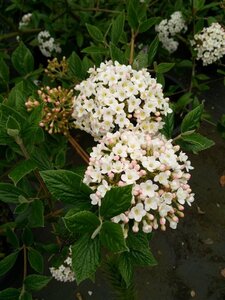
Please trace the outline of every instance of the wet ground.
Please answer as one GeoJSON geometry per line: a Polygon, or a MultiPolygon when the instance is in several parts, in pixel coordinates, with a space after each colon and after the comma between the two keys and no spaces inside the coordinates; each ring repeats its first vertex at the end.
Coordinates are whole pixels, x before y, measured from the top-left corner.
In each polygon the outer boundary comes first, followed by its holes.
{"type": "MultiPolygon", "coordinates": [[[[191,186],[196,195],[195,201],[191,207],[186,207],[186,212],[185,217],[180,223],[177,230],[169,230],[165,232],[156,231],[151,242],[151,247],[154,254],[158,261],[158,265],[152,268],[142,268],[137,270],[135,278],[138,295],[138,300],[225,300],[225,188],[221,187],[219,181],[220,177],[225,171],[225,140],[222,140],[215,127],[207,123],[203,123],[201,129],[202,133],[215,141],[215,146],[196,155],[189,155],[195,169],[192,172],[191,186]]],[[[43,290],[42,295],[39,299],[48,300],[59,300],[63,299],[68,300],[80,299],[87,300],[110,300],[114,299],[112,295],[111,290],[103,274],[99,273],[95,283],[87,281],[78,287],[74,284],[62,284],[53,280],[45,290],[43,290]],[[78,292],[81,294],[82,298],[77,297],[78,292]]],[[[205,94],[207,108],[212,114],[214,119],[218,120],[223,112],[225,114],[225,96],[221,97],[225,92],[224,86],[220,83],[212,86],[211,90],[205,94]]]]}

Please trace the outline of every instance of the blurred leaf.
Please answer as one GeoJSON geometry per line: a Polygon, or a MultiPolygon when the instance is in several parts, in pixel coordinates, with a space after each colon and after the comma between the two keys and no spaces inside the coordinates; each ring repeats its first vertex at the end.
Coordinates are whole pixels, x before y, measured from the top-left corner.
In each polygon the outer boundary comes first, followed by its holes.
{"type": "Polygon", "coordinates": [[[175,63],[160,63],[159,65],[155,65],[154,68],[155,72],[158,73],[165,73],[169,71],[174,67],[175,63]]]}
{"type": "Polygon", "coordinates": [[[161,18],[159,17],[154,17],[150,18],[144,21],[140,24],[139,31],[141,33],[145,32],[151,28],[153,26],[158,23],[161,18]]]}
{"type": "Polygon", "coordinates": [[[141,50],[138,54],[134,60],[133,64],[133,68],[137,70],[141,70],[143,68],[147,68],[148,66],[148,54],[145,52],[147,51],[141,50]]]}
{"type": "Polygon", "coordinates": [[[18,252],[13,252],[15,253],[12,253],[4,258],[0,261],[0,276],[2,276],[10,270],[14,265],[16,261],[18,256],[18,252]]]}
{"type": "Polygon", "coordinates": [[[20,124],[18,122],[14,117],[10,116],[9,115],[7,122],[6,121],[6,126],[7,134],[10,136],[14,137],[18,136],[21,130],[20,124]]]}
{"type": "Polygon", "coordinates": [[[153,61],[158,49],[159,44],[159,40],[157,35],[151,43],[148,50],[148,65],[152,65],[153,61]]]}
{"type": "Polygon", "coordinates": [[[29,275],[25,278],[24,283],[26,290],[31,292],[36,291],[38,291],[42,289],[49,283],[52,278],[42,275],[31,274],[33,275],[29,275]]]}
{"type": "Polygon", "coordinates": [[[27,246],[31,246],[33,244],[34,240],[33,234],[32,230],[28,227],[25,227],[23,230],[22,236],[22,240],[25,245],[27,246]]]}
{"type": "Polygon", "coordinates": [[[79,56],[73,51],[69,58],[68,59],[68,71],[69,75],[70,75],[83,79],[84,77],[82,65],[82,62],[79,56]]]}
{"type": "Polygon", "coordinates": [[[125,253],[121,253],[120,257],[119,255],[118,268],[122,277],[126,284],[126,288],[127,287],[132,283],[133,277],[133,265],[129,256],[126,252],[125,253]]]}
{"type": "Polygon", "coordinates": [[[2,80],[2,81],[7,83],[9,80],[9,68],[7,64],[5,63],[4,59],[1,58],[0,61],[0,80],[2,80]]]}
{"type": "Polygon", "coordinates": [[[44,263],[42,255],[35,249],[31,248],[29,248],[28,251],[28,260],[31,266],[36,272],[41,273],[43,272],[44,263]]]}
{"type": "Polygon", "coordinates": [[[105,48],[95,46],[92,46],[84,48],[81,52],[91,54],[105,54],[107,51],[107,49],[105,48]]]}
{"type": "Polygon", "coordinates": [[[118,15],[115,20],[113,20],[111,32],[111,40],[114,45],[118,45],[117,44],[119,41],[122,33],[124,29],[124,27],[125,17],[124,12],[120,12],[122,13],[118,15]]]}
{"type": "Polygon", "coordinates": [[[174,126],[174,113],[169,113],[171,114],[168,114],[164,117],[163,122],[164,120],[164,125],[162,131],[161,129],[162,134],[164,134],[167,139],[170,139],[172,137],[174,126]]]}
{"type": "Polygon", "coordinates": [[[13,288],[9,288],[5,289],[1,291],[0,292],[0,300],[18,300],[20,293],[21,292],[17,289],[13,288]]]}
{"type": "Polygon", "coordinates": [[[123,51],[122,51],[112,43],[110,43],[110,55],[113,61],[117,61],[122,64],[126,64],[127,62],[123,51]]]}
{"type": "Polygon", "coordinates": [[[29,49],[25,46],[23,42],[20,42],[19,46],[16,49],[12,54],[11,60],[12,58],[12,64],[19,74],[24,75],[33,71],[34,67],[34,59],[29,49]]]}
{"type": "Polygon", "coordinates": [[[36,169],[37,166],[36,165],[33,160],[29,159],[21,162],[8,174],[9,178],[13,181],[15,185],[25,176],[31,172],[36,169]]]}
{"type": "Polygon", "coordinates": [[[192,95],[193,94],[189,92],[184,94],[176,101],[178,102],[174,103],[174,110],[177,114],[178,113],[181,111],[189,104],[193,101],[192,95]]]}
{"type": "Polygon", "coordinates": [[[76,280],[78,285],[79,284],[86,279],[91,277],[96,271],[96,270],[100,264],[100,243],[98,237],[94,238],[96,239],[91,239],[89,235],[83,235],[81,239],[76,242],[72,247],[72,263],[73,269],[76,275],[76,280]]]}
{"type": "Polygon", "coordinates": [[[133,0],[129,0],[128,2],[127,13],[128,23],[131,28],[135,30],[138,28],[139,24],[137,12],[134,6],[133,0]]]}
{"type": "Polygon", "coordinates": [[[19,202],[18,198],[21,194],[22,195],[26,197],[26,193],[18,188],[17,189],[14,185],[7,183],[0,183],[0,200],[6,203],[12,203],[17,204],[19,202]]]}
{"type": "Polygon", "coordinates": [[[18,248],[19,246],[19,241],[16,234],[15,233],[10,227],[7,227],[6,230],[6,234],[8,242],[15,248],[18,248]]]}
{"type": "Polygon", "coordinates": [[[32,203],[31,201],[30,208],[31,210],[29,214],[29,223],[31,227],[44,227],[44,206],[42,201],[38,199],[35,199],[32,203]]]}
{"type": "Polygon", "coordinates": [[[87,29],[90,36],[95,40],[99,42],[103,42],[104,41],[104,37],[102,33],[99,28],[95,26],[90,24],[86,24],[87,29]]]}

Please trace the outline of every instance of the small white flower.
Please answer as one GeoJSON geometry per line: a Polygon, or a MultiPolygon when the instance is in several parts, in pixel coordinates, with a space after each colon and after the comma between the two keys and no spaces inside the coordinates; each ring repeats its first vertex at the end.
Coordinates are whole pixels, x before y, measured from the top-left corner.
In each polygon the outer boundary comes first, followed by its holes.
{"type": "Polygon", "coordinates": [[[146,211],[145,211],[142,203],[138,203],[137,205],[132,208],[128,216],[129,216],[130,219],[134,219],[136,222],[140,222],[145,215],[146,215],[146,211]]]}

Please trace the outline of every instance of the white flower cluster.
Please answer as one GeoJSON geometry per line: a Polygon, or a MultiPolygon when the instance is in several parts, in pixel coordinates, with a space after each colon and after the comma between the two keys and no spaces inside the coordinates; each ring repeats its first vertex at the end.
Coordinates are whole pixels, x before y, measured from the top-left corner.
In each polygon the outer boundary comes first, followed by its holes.
{"type": "Polygon", "coordinates": [[[70,249],[69,255],[64,261],[64,263],[57,268],[53,267],[50,267],[49,269],[52,275],[52,277],[59,281],[66,282],[71,282],[75,280],[75,275],[73,271],[72,270],[72,261],[71,256],[72,252],[71,251],[71,247],[70,249]]]}
{"type": "Polygon", "coordinates": [[[151,77],[150,73],[145,69],[137,71],[133,69],[130,65],[122,65],[117,62],[108,61],[102,64],[97,68],[90,68],[88,72],[90,73],[89,78],[76,85],[75,90],[79,91],[79,95],[74,97],[73,115],[75,126],[91,134],[97,140],[102,137],[107,133],[126,128],[131,129],[135,128],[145,132],[155,133],[163,127],[162,116],[172,112],[168,103],[169,99],[164,97],[161,84],[157,83],[155,79],[151,77]]]}
{"type": "Polygon", "coordinates": [[[32,15],[32,13],[29,13],[24,15],[19,23],[19,29],[23,28],[21,27],[26,27],[30,22],[32,15]]]}
{"type": "Polygon", "coordinates": [[[168,140],[160,134],[153,136],[140,131],[135,131],[126,130],[119,132],[106,134],[99,142],[90,155],[90,162],[84,177],[84,183],[91,187],[94,192],[91,196],[92,204],[100,206],[102,199],[106,193],[113,186],[123,186],[133,184],[132,195],[131,208],[127,211],[113,218],[111,221],[122,224],[125,234],[129,229],[129,225],[132,224],[132,230],[136,233],[141,227],[144,233],[150,232],[160,226],[162,230],[166,230],[166,223],[168,222],[170,227],[175,229],[180,217],[184,216],[183,212],[185,203],[191,204],[194,200],[194,196],[188,183],[190,177],[189,170],[193,169],[186,154],[181,151],[179,146],[172,146],[172,140],[168,140]]]}
{"type": "Polygon", "coordinates": [[[175,11],[170,17],[170,19],[166,19],[162,20],[159,24],[155,26],[155,29],[158,34],[159,39],[162,43],[163,47],[171,53],[175,52],[177,50],[179,43],[174,39],[175,35],[182,31],[186,32],[187,28],[185,24],[185,21],[180,11],[175,11]]]}
{"type": "Polygon", "coordinates": [[[223,27],[218,23],[212,23],[211,26],[203,28],[203,29],[200,33],[196,34],[195,33],[194,40],[190,42],[192,46],[195,46],[194,50],[197,51],[197,60],[202,60],[204,66],[211,64],[215,62],[225,55],[225,31],[223,27]]]}
{"type": "Polygon", "coordinates": [[[61,53],[61,49],[59,45],[60,44],[55,43],[55,41],[53,37],[52,38],[50,34],[47,30],[39,32],[39,33],[37,37],[40,51],[41,51],[43,55],[47,57],[51,57],[53,53],[61,53]]]}

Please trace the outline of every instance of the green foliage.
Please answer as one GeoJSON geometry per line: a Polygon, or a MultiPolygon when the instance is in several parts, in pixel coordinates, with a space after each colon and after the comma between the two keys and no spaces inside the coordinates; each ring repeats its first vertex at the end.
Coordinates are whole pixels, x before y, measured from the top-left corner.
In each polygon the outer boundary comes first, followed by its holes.
{"type": "Polygon", "coordinates": [[[47,276],[32,274],[33,275],[28,275],[24,281],[24,284],[27,291],[31,292],[35,291],[35,292],[40,290],[42,289],[50,282],[51,278],[47,276]]]}
{"type": "Polygon", "coordinates": [[[2,276],[10,270],[14,265],[16,261],[18,256],[18,252],[13,252],[15,253],[12,253],[4,258],[0,261],[0,276],[2,276]]]}

